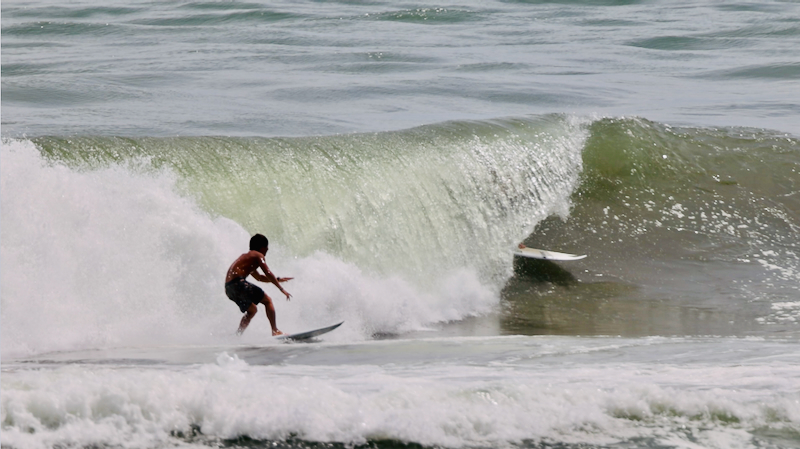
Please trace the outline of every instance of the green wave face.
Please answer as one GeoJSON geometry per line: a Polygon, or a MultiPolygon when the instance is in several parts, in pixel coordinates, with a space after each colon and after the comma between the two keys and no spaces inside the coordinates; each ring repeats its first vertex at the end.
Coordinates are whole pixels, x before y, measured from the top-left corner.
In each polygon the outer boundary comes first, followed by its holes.
{"type": "Polygon", "coordinates": [[[34,139],[48,159],[86,170],[119,163],[140,171],[166,169],[177,174],[181,188],[212,214],[231,218],[251,232],[262,232],[300,257],[321,250],[380,274],[398,274],[425,281],[455,268],[475,269],[483,278],[500,284],[510,273],[508,248],[529,234],[537,222],[553,213],[566,216],[581,169],[581,153],[586,135],[585,124],[562,116],[547,116],[538,118],[446,123],[397,132],[302,138],[146,138],[130,139],[101,137],[57,138],[49,137],[34,139]]]}

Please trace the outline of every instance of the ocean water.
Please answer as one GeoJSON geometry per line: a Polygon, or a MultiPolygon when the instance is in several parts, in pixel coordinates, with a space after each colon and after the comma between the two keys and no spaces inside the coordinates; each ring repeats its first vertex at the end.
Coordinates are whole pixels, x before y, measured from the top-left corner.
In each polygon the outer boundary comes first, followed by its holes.
{"type": "Polygon", "coordinates": [[[92,0],[60,1],[2,2],[2,147],[0,161],[0,443],[5,448],[687,448],[798,448],[800,438],[800,3],[788,1],[444,1],[437,3],[369,1],[250,2],[198,1],[103,3],[92,0]],[[272,341],[262,310],[241,338],[234,333],[241,315],[222,289],[226,269],[256,231],[271,238],[267,263],[278,276],[291,276],[289,303],[270,285],[281,329],[292,333],[344,320],[344,326],[307,344],[272,341]],[[512,249],[519,244],[588,256],[578,261],[557,263],[513,258],[512,249]]]}

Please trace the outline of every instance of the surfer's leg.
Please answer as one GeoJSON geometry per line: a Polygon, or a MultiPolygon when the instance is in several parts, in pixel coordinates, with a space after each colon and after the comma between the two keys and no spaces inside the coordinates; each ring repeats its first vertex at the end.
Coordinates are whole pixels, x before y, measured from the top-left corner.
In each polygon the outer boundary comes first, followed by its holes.
{"type": "Polygon", "coordinates": [[[257,313],[257,308],[256,304],[251,304],[246,311],[240,322],[239,327],[236,334],[241,335],[248,326],[251,320],[257,313]]]}
{"type": "Polygon", "coordinates": [[[262,302],[266,307],[266,314],[269,320],[272,330],[272,335],[282,335],[283,333],[277,329],[276,322],[276,315],[274,306],[270,297],[265,293],[262,302]]]}

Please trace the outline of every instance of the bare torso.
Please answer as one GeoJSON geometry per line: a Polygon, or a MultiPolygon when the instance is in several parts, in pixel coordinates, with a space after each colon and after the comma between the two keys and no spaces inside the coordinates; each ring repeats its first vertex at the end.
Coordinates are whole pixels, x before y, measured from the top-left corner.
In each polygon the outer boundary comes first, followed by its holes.
{"type": "Polygon", "coordinates": [[[254,250],[248,252],[243,254],[232,263],[227,272],[225,282],[229,282],[234,279],[239,278],[245,278],[250,275],[259,267],[265,264],[263,260],[264,255],[254,250]]]}

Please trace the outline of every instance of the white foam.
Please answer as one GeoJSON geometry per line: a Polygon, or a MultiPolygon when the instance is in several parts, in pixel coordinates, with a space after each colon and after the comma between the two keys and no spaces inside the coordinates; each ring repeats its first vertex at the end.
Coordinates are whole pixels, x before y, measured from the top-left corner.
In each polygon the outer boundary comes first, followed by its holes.
{"type": "Polygon", "coordinates": [[[286,261],[280,269],[288,274],[296,276],[298,280],[285,285],[295,297],[290,305],[284,302],[281,294],[274,295],[282,320],[297,326],[301,324],[311,327],[320,326],[343,320],[347,320],[347,325],[330,336],[335,341],[371,335],[375,333],[395,333],[420,329],[433,323],[450,321],[489,312],[498,300],[498,293],[479,282],[477,273],[464,270],[456,270],[440,282],[435,291],[424,291],[399,276],[387,277],[375,276],[364,272],[356,265],[342,261],[326,253],[318,252],[307,258],[286,261]]]}
{"type": "Polygon", "coordinates": [[[2,331],[4,352],[18,350],[56,350],[74,347],[149,341],[190,333],[196,336],[215,329],[214,323],[223,312],[222,304],[208,301],[208,294],[219,281],[224,262],[235,254],[235,241],[247,237],[242,229],[229,220],[210,217],[176,192],[174,180],[170,173],[135,174],[121,167],[85,172],[45,163],[29,141],[11,141],[3,143],[2,186],[2,287],[2,331]]]}
{"type": "MultiPolygon", "coordinates": [[[[284,440],[291,437],[312,441],[362,444],[370,440],[390,439],[430,446],[504,446],[530,441],[556,441],[568,444],[605,445],[641,438],[653,440],[658,446],[729,448],[732,441],[742,442],[761,429],[791,432],[800,422],[800,370],[786,360],[744,361],[709,365],[701,362],[661,363],[626,361],[593,362],[584,354],[560,354],[557,363],[541,363],[528,360],[507,361],[502,367],[455,362],[449,357],[436,364],[342,364],[315,366],[284,364],[273,366],[248,365],[234,353],[221,353],[212,364],[172,368],[68,366],[51,370],[11,371],[3,374],[3,443],[17,447],[36,448],[64,444],[135,447],[182,446],[195,426],[206,443],[245,436],[258,440],[284,440]]],[[[528,338],[507,343],[529,351],[537,351],[528,338]]],[[[672,351],[669,340],[646,351],[672,351]]],[[[555,344],[573,348],[579,341],[551,339],[555,344]]],[[[377,343],[389,352],[404,343],[377,343]]]]}

